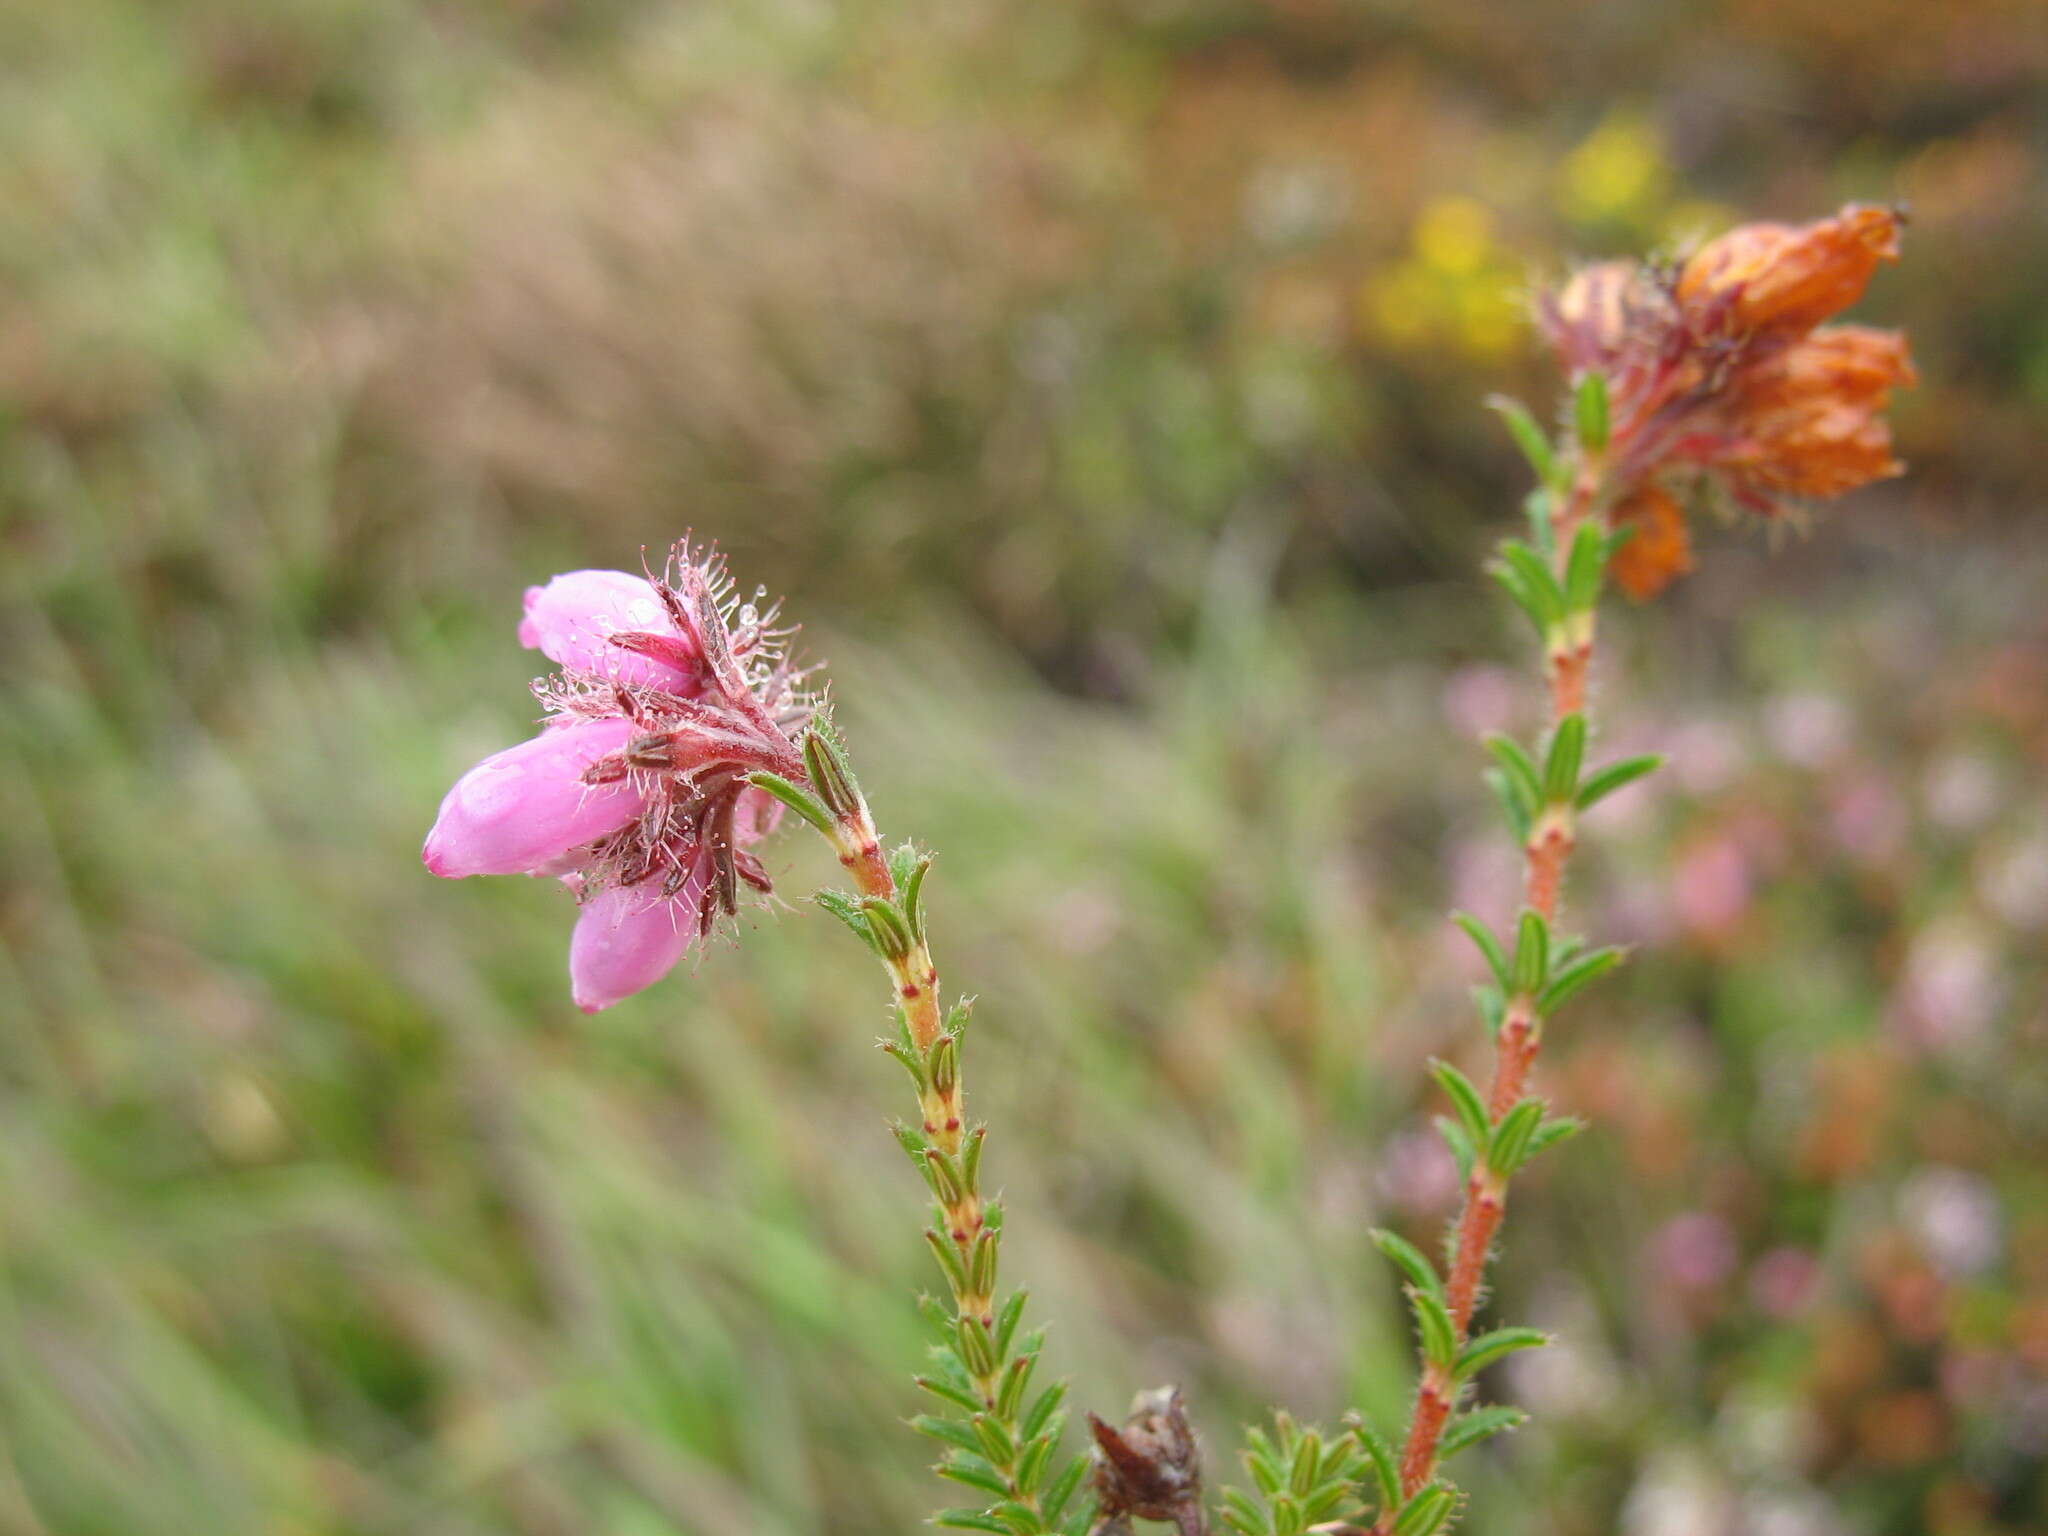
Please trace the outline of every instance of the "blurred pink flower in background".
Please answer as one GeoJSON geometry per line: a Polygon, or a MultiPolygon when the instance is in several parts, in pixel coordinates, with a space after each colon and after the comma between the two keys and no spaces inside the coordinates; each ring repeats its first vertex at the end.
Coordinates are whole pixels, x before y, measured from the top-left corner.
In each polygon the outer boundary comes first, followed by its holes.
{"type": "Polygon", "coordinates": [[[1676,924],[1672,890],[1667,877],[1660,871],[1654,874],[1639,874],[1623,878],[1610,896],[1606,911],[1606,926],[1614,940],[1632,945],[1656,947],[1666,942],[1674,935],[1676,924]]]}
{"type": "Polygon", "coordinates": [[[1447,679],[1442,690],[1442,709],[1447,722],[1462,736],[1473,737],[1514,729],[1524,708],[1519,676],[1496,663],[1474,663],[1457,668],[1447,679]]]}
{"type": "Polygon", "coordinates": [[[2020,837],[1996,840],[1980,852],[1975,867],[1976,884],[1985,902],[2002,921],[2022,930],[2037,930],[2048,926],[2048,833],[2037,830],[2020,837]]]}
{"type": "Polygon", "coordinates": [[[1783,872],[1789,860],[1793,844],[1793,831],[1785,816],[1761,802],[1746,803],[1727,818],[1725,831],[1744,852],[1754,873],[1768,879],[1783,872]]]}
{"type": "Polygon", "coordinates": [[[1829,829],[1839,849],[1865,866],[1883,864],[1897,857],[1905,847],[1908,825],[1905,805],[1889,784],[1875,774],[1857,774],[1837,782],[1828,810],[1829,829]]]}
{"type": "Polygon", "coordinates": [[[1660,1280],[1683,1291],[1696,1292],[1711,1290],[1725,1281],[1733,1273],[1739,1258],[1734,1234],[1724,1219],[1712,1213],[1694,1211],[1671,1218],[1651,1240],[1651,1263],[1660,1280]]]}
{"type": "Polygon", "coordinates": [[[1620,1526],[1626,1536],[1740,1536],[1738,1513],[1733,1493],[1721,1475],[1688,1449],[1668,1448],[1654,1452],[1623,1503],[1620,1526]]]}
{"type": "Polygon", "coordinates": [[[1744,1498],[1738,1527],[1743,1536],[1849,1536],[1852,1529],[1835,1510],[1830,1500],[1810,1489],[1774,1489],[1752,1492],[1744,1498]]]}
{"type": "Polygon", "coordinates": [[[1822,1270],[1818,1260],[1809,1250],[1792,1246],[1780,1246],[1762,1254],[1751,1268],[1749,1276],[1749,1295],[1759,1310],[1777,1320],[1787,1320],[1807,1310],[1816,1297],[1822,1277],[1822,1270]]]}
{"type": "Polygon", "coordinates": [[[1898,1203],[1902,1221],[1928,1259],[1946,1278],[1957,1279],[1979,1275],[1997,1263],[2002,1247],[2002,1217],[1997,1197],[1988,1182],[1979,1176],[1954,1167],[1934,1166],[1917,1170],[1900,1189],[1898,1203]]]}
{"type": "Polygon", "coordinates": [[[1840,755],[1851,741],[1853,718],[1848,708],[1832,695],[1816,692],[1799,692],[1780,695],[1764,705],[1764,727],[1773,747],[1783,759],[1805,769],[1819,769],[1840,755]]]}
{"type": "Polygon", "coordinates": [[[1956,749],[1939,758],[1928,768],[1922,789],[1927,814],[1939,827],[1952,832],[1967,832],[1978,828],[1996,812],[2000,797],[1999,775],[1995,765],[1978,753],[1956,749]]]}
{"type": "Polygon", "coordinates": [[[1948,1350],[1941,1356],[1937,1366],[1942,1396],[1959,1407],[1989,1408],[2009,1388],[2016,1374],[2018,1363],[2012,1357],[1994,1349],[1956,1347],[1948,1350]]]}
{"type": "MultiPolygon", "coordinates": [[[[1464,837],[1452,843],[1447,856],[1447,879],[1451,906],[1458,911],[1470,912],[1496,928],[1510,920],[1519,901],[1523,860],[1519,849],[1493,835],[1464,837]]],[[[1470,945],[1448,924],[1444,924],[1443,943],[1456,945],[1461,964],[1474,953],[1470,945]]]]}
{"type": "Polygon", "coordinates": [[[1679,858],[1673,878],[1674,905],[1682,926],[1706,938],[1724,936],[1738,924],[1749,908],[1752,892],[1750,864],[1744,852],[1733,837],[1717,833],[1694,842],[1679,858]]]}
{"type": "Polygon", "coordinates": [[[1627,1386],[1620,1365],[1601,1342],[1600,1313],[1582,1282],[1554,1274],[1541,1281],[1531,1299],[1529,1322],[1553,1335],[1547,1348],[1517,1352],[1502,1367],[1511,1396],[1543,1419],[1593,1418],[1611,1412],[1627,1386]]]}
{"type": "Polygon", "coordinates": [[[1448,1210],[1459,1192],[1458,1170],[1448,1147],[1434,1131],[1412,1130],[1395,1134],[1381,1151],[1375,1181],[1378,1192],[1392,1207],[1414,1216],[1432,1216],[1448,1210]]]}
{"type": "Polygon", "coordinates": [[[1661,748],[1669,762],[1669,770],[1682,788],[1696,796],[1706,796],[1730,784],[1746,759],[1746,751],[1739,733],[1726,724],[1709,718],[1686,722],[1673,731],[1661,748]]]}
{"type": "Polygon", "coordinates": [[[1969,919],[1953,918],[1935,922],[1915,935],[1908,950],[1903,973],[1893,997],[1890,1022],[1895,1035],[1919,1049],[1944,1052],[1962,1051],[1982,1041],[2007,991],[1994,954],[1978,926],[1969,919]]]}

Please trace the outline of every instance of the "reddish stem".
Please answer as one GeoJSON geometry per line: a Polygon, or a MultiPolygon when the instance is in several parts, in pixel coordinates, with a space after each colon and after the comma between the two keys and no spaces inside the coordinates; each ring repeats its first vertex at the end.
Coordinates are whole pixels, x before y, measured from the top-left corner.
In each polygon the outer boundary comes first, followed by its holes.
{"type": "MultiPolygon", "coordinates": [[[[1468,1180],[1452,1243],[1452,1264],[1446,1280],[1446,1301],[1459,1348],[1466,1342],[1482,1290],[1487,1261],[1505,1213],[1506,1187],[1481,1164],[1468,1180]]],[[[1541,1022],[1530,996],[1512,997],[1497,1037],[1488,1115],[1494,1125],[1523,1097],[1540,1048],[1541,1022]]],[[[1403,1498],[1410,1498],[1430,1481],[1435,1469],[1438,1447],[1456,1401],[1456,1388],[1448,1373],[1432,1366],[1424,1370],[1399,1467],[1403,1498]]],[[[1524,900],[1548,922],[1555,920],[1575,839],[1568,824],[1543,825],[1525,848],[1524,900]]],[[[1584,712],[1593,646],[1590,637],[1546,656],[1551,727],[1570,714],[1584,712]]],[[[1553,517],[1554,542],[1561,563],[1582,521],[1596,509],[1601,491],[1601,465],[1590,460],[1583,465],[1553,517]]],[[[1381,1510],[1371,1536],[1388,1536],[1398,1510],[1381,1510]]]]}
{"type": "MultiPolygon", "coordinates": [[[[1404,1498],[1427,1483],[1433,1463],[1435,1448],[1451,1412],[1453,1392],[1433,1366],[1426,1372],[1417,1397],[1409,1440],[1401,1461],[1400,1472],[1404,1498]]],[[[1389,1530],[1394,1511],[1385,1511],[1373,1529],[1376,1534],[1389,1530]]]]}
{"type": "Polygon", "coordinates": [[[858,846],[848,847],[842,844],[838,860],[848,871],[861,894],[889,899],[895,896],[894,882],[877,838],[868,835],[858,846]]]}
{"type": "Polygon", "coordinates": [[[1549,684],[1552,719],[1560,719],[1569,714],[1582,712],[1586,705],[1586,685],[1592,650],[1591,642],[1555,652],[1547,660],[1547,679],[1549,684]]]}
{"type": "MultiPolygon", "coordinates": [[[[1459,1336],[1463,1337],[1476,1306],[1488,1251],[1504,1212],[1504,1189],[1488,1186],[1477,1173],[1467,1184],[1465,1206],[1457,1229],[1453,1268],[1447,1287],[1447,1304],[1459,1336]]],[[[1431,1436],[1425,1449],[1433,1453],[1436,1438],[1431,1436]]],[[[1427,1478],[1426,1466],[1421,1477],[1427,1478]]]]}
{"type": "Polygon", "coordinates": [[[1488,1105],[1489,1117],[1496,1124],[1521,1099],[1540,1044],[1540,1022],[1526,998],[1520,998],[1511,1005],[1496,1044],[1494,1079],[1488,1105]]]}
{"type": "Polygon", "coordinates": [[[1574,833],[1564,821],[1555,821],[1541,827],[1525,848],[1525,901],[1549,923],[1555,920],[1560,900],[1565,869],[1575,845],[1574,833]]]}

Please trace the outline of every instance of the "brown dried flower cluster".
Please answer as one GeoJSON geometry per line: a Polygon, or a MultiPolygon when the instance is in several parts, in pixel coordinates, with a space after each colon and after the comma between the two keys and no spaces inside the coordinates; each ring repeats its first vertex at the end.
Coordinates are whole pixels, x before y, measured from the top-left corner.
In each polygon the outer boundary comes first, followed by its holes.
{"type": "Polygon", "coordinates": [[[1897,257],[1900,218],[1890,209],[1852,205],[1830,218],[1802,226],[1750,223],[1711,241],[1674,268],[1613,261],[1585,268],[1538,306],[1544,332],[1574,377],[1597,371],[1606,377],[1612,414],[1602,479],[1616,491],[1605,512],[1612,524],[1636,529],[1613,563],[1615,579],[1636,599],[1651,597],[1691,565],[1690,544],[1678,494],[1703,480],[1741,507],[1766,517],[1782,514],[1788,499],[1832,497],[1901,471],[1883,415],[1893,389],[1915,382],[1903,334],[1858,326],[1821,326],[1860,298],[1878,265],[1897,257]]]}
{"type": "Polygon", "coordinates": [[[1091,1412],[1088,1421],[1100,1454],[1091,1475],[1099,1506],[1090,1536],[1130,1536],[1132,1518],[1175,1525],[1180,1536],[1205,1536],[1199,1449],[1179,1389],[1167,1386],[1138,1394],[1126,1424],[1119,1431],[1091,1412]]]}

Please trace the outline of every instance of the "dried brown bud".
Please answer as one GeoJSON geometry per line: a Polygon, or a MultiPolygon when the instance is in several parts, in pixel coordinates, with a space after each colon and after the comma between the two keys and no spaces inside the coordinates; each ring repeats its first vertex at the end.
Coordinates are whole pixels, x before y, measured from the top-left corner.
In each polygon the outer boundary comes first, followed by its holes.
{"type": "Polygon", "coordinates": [[[1091,1413],[1088,1420],[1099,1450],[1091,1481],[1100,1502],[1095,1532],[1102,1536],[1128,1531],[1131,1517],[1176,1524],[1182,1536],[1204,1536],[1205,1522],[1202,1503],[1199,1450],[1178,1388],[1166,1387],[1140,1393],[1121,1432],[1091,1413]]]}
{"type": "Polygon", "coordinates": [[[1701,334],[1795,333],[1807,330],[1849,307],[1861,297],[1879,261],[1897,260],[1900,219],[1893,210],[1865,205],[1850,205],[1834,216],[1802,226],[1761,223],[1740,226],[1703,246],[1684,266],[1676,286],[1677,298],[1701,334]]]}

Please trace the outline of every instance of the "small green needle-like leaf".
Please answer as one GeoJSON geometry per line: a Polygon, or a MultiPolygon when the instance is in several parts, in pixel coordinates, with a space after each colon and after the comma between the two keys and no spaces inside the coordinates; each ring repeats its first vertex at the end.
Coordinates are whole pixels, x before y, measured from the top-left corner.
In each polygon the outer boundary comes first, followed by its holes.
{"type": "Polygon", "coordinates": [[[1464,1074],[1448,1062],[1436,1061],[1431,1063],[1431,1074],[1452,1100],[1460,1121],[1475,1146],[1485,1144],[1489,1135],[1490,1123],[1479,1091],[1464,1074]]]}
{"type": "Polygon", "coordinates": [[[1459,1355],[1456,1364],[1456,1373],[1460,1379],[1465,1379],[1512,1353],[1549,1344],[1551,1336],[1538,1329],[1526,1327],[1508,1327],[1489,1332],[1469,1342],[1459,1355]]]}
{"type": "Polygon", "coordinates": [[[1543,804],[1542,778],[1534,761],[1523,747],[1510,737],[1500,733],[1489,733],[1483,740],[1483,744],[1496,760],[1523,802],[1525,810],[1532,816],[1543,804]]]}
{"type": "Polygon", "coordinates": [[[1664,759],[1658,755],[1651,754],[1626,759],[1604,766],[1588,775],[1578,789],[1576,805],[1580,811],[1588,810],[1616,791],[1655,771],[1662,766],[1664,759]]]}
{"type": "Polygon", "coordinates": [[[1498,940],[1482,921],[1469,913],[1453,912],[1450,918],[1469,938],[1485,959],[1497,982],[1504,988],[1510,983],[1510,969],[1508,959],[1498,940]]]}
{"type": "Polygon", "coordinates": [[[1574,398],[1574,419],[1579,441],[1588,452],[1597,453],[1604,451],[1608,443],[1610,428],[1609,393],[1605,376],[1598,372],[1589,372],[1581,378],[1574,398]]]}
{"type": "Polygon", "coordinates": [[[1446,1369],[1453,1368],[1457,1355],[1456,1334],[1446,1305],[1437,1295],[1425,1289],[1411,1288],[1409,1297],[1416,1320],[1424,1357],[1433,1365],[1446,1369]]]}
{"type": "Polygon", "coordinates": [[[1412,1244],[1394,1232],[1382,1229],[1372,1229],[1370,1238],[1382,1254],[1399,1269],[1411,1284],[1442,1298],[1443,1282],[1424,1254],[1412,1244]]]}
{"type": "Polygon", "coordinates": [[[1539,480],[1546,485],[1552,482],[1556,472],[1556,457],[1547,435],[1529,410],[1519,401],[1502,393],[1487,397],[1486,404],[1501,417],[1506,428],[1539,480]]]}
{"type": "Polygon", "coordinates": [[[1463,1451],[1499,1433],[1515,1429],[1527,1421],[1528,1415],[1519,1409],[1503,1406],[1477,1408],[1454,1418],[1447,1427],[1439,1444],[1439,1459],[1446,1461],[1463,1451]]]}
{"type": "Polygon", "coordinates": [[[1544,1106],[1539,1100],[1525,1098],[1512,1107],[1495,1128],[1487,1148],[1486,1160],[1489,1168],[1502,1178],[1511,1177],[1526,1160],[1529,1144],[1542,1118],[1544,1106]]]}
{"type": "Polygon", "coordinates": [[[1608,947],[1580,956],[1555,972],[1537,1000],[1538,1012],[1546,1018],[1583,988],[1618,966],[1626,956],[1626,951],[1619,947],[1608,947]]]}
{"type": "Polygon", "coordinates": [[[1571,804],[1576,795],[1586,739],[1586,723],[1582,714],[1575,712],[1565,716],[1558,724],[1553,734],[1544,769],[1543,794],[1545,800],[1554,804],[1571,804]]]}
{"type": "Polygon", "coordinates": [[[1547,924],[1540,914],[1530,909],[1524,909],[1519,918],[1512,979],[1513,990],[1521,994],[1534,995],[1543,987],[1548,970],[1549,933],[1547,924]]]}

